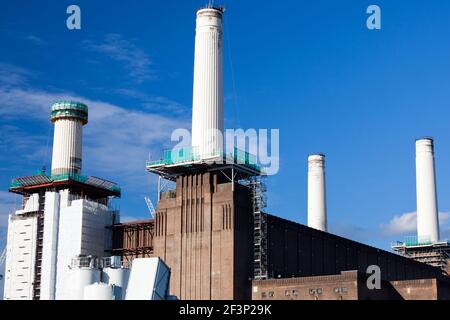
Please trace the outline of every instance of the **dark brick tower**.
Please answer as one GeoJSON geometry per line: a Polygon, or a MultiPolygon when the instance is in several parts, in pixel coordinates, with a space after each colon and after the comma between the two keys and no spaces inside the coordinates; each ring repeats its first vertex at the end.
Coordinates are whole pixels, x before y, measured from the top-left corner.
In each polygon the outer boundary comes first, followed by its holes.
{"type": "Polygon", "coordinates": [[[225,179],[220,171],[211,172],[186,174],[176,178],[176,192],[169,192],[163,193],[159,202],[156,214],[155,236],[154,241],[154,255],[162,258],[171,268],[172,274],[170,291],[180,299],[251,299],[251,279],[253,275],[253,213],[249,187],[225,179]]]}

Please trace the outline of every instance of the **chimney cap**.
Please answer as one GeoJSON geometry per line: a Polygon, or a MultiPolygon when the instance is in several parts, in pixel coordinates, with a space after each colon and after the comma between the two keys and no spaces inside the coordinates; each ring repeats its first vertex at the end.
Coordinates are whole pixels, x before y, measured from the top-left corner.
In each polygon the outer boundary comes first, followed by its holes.
{"type": "Polygon", "coordinates": [[[202,12],[209,11],[214,11],[220,14],[221,16],[225,11],[225,7],[223,6],[216,6],[209,4],[197,10],[197,15],[202,12]]]}
{"type": "Polygon", "coordinates": [[[323,153],[310,153],[309,155],[308,153],[308,158],[310,157],[314,157],[316,156],[325,158],[325,154],[323,153]]]}
{"type": "Polygon", "coordinates": [[[55,123],[54,122],[59,119],[68,118],[76,119],[81,121],[84,126],[88,121],[88,108],[86,104],[77,101],[65,100],[61,100],[54,103],[51,108],[51,122],[55,123]]]}
{"type": "Polygon", "coordinates": [[[416,142],[421,140],[425,140],[434,141],[434,138],[430,136],[423,136],[425,137],[417,138],[415,140],[416,142]]]}

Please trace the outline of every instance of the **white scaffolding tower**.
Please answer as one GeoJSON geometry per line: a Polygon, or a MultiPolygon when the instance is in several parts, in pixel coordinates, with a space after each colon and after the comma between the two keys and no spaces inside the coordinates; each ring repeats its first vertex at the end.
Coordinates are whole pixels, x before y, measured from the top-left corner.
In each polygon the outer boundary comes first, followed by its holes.
{"type": "Polygon", "coordinates": [[[263,211],[267,204],[265,192],[267,191],[266,186],[263,180],[265,176],[256,176],[249,179],[248,184],[251,190],[254,219],[254,279],[259,280],[268,278],[267,253],[267,226],[266,215],[263,211]]]}

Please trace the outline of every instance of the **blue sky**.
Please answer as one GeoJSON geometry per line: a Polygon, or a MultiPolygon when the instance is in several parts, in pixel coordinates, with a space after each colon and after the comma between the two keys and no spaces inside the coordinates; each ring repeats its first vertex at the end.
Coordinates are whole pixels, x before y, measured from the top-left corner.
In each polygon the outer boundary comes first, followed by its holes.
{"type": "MultiPolygon", "coordinates": [[[[331,232],[386,249],[392,241],[414,233],[415,188],[414,139],[423,136],[433,136],[435,140],[438,193],[443,237],[449,235],[450,149],[449,131],[450,101],[450,25],[448,21],[449,1],[330,1],[227,1],[224,22],[225,112],[226,128],[280,128],[280,173],[268,178],[269,213],[306,224],[307,172],[307,154],[323,151],[327,158],[327,188],[329,225],[331,232]],[[366,8],[371,4],[380,5],[382,12],[382,30],[371,31],[366,28],[366,8]]],[[[0,15],[0,236],[5,234],[7,212],[20,204],[20,199],[6,192],[11,177],[32,174],[44,164],[50,166],[52,127],[49,121],[49,106],[59,98],[79,99],[89,104],[90,120],[84,131],[84,174],[98,176],[118,182],[123,189],[123,198],[117,203],[126,219],[149,217],[143,196],[156,197],[156,178],[145,172],[145,161],[150,153],[155,157],[170,146],[170,134],[173,128],[190,127],[194,50],[195,11],[207,1],[75,1],[45,1],[33,2],[19,0],[2,3],[0,15]],[[81,7],[82,30],[69,31],[66,27],[66,7],[74,3],[81,7]]]]}

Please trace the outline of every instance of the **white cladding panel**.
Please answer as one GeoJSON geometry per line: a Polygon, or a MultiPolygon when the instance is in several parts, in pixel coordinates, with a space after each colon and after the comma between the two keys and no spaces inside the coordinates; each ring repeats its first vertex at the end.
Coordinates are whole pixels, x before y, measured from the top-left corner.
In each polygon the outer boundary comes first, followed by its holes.
{"type": "Polygon", "coordinates": [[[96,283],[89,285],[84,288],[84,300],[114,300],[114,290],[115,288],[111,285],[110,285],[103,283],[96,283]]]}
{"type": "Polygon", "coordinates": [[[133,260],[130,276],[126,293],[126,300],[162,300],[166,299],[166,296],[169,285],[170,275],[170,269],[158,258],[138,258],[133,260]]]}
{"type": "Polygon", "coordinates": [[[118,300],[123,300],[125,299],[128,282],[130,273],[130,269],[126,268],[104,268],[102,274],[102,282],[115,286],[115,298],[118,300]]]}
{"type": "Polygon", "coordinates": [[[64,298],[66,300],[84,300],[84,291],[86,287],[100,281],[101,273],[100,269],[92,268],[73,268],[68,273],[68,280],[67,287],[65,288],[66,294],[64,298]]]}
{"type": "Polygon", "coordinates": [[[58,246],[57,273],[56,284],[56,299],[65,299],[70,296],[69,273],[68,273],[72,258],[81,255],[91,255],[99,257],[106,256],[112,241],[111,230],[105,227],[112,224],[113,215],[107,206],[91,201],[83,199],[68,201],[68,206],[65,207],[61,198],[60,216],[59,221],[58,246]]]}
{"type": "Polygon", "coordinates": [[[39,194],[37,193],[33,193],[35,194],[32,194],[27,198],[24,199],[24,204],[23,209],[18,210],[16,211],[16,215],[30,212],[35,212],[39,210],[39,199],[40,201],[39,194]]]}
{"type": "Polygon", "coordinates": [[[417,229],[419,241],[426,241],[437,242],[439,239],[439,230],[438,211],[435,176],[434,155],[434,147],[432,139],[427,138],[425,139],[416,140],[416,180],[417,214],[417,229]]]}
{"type": "Polygon", "coordinates": [[[5,277],[4,300],[31,300],[33,297],[34,272],[36,253],[37,229],[37,216],[10,215],[8,227],[6,265],[5,266],[5,277]]]}
{"type": "Polygon", "coordinates": [[[309,227],[323,231],[327,231],[327,218],[326,197],[325,174],[325,157],[322,155],[312,155],[308,157],[308,225],[309,227]]]}
{"type": "Polygon", "coordinates": [[[51,171],[52,175],[57,174],[73,173],[80,174],[82,165],[82,135],[83,125],[80,120],[72,119],[59,119],[55,121],[53,146],[52,163],[52,167],[51,171]]]}
{"type": "Polygon", "coordinates": [[[193,95],[192,132],[192,146],[198,148],[198,152],[201,158],[213,157],[222,154],[223,150],[223,136],[224,126],[223,103],[223,56],[222,33],[222,12],[216,9],[202,9],[197,12],[195,44],[194,78],[193,95]]]}

